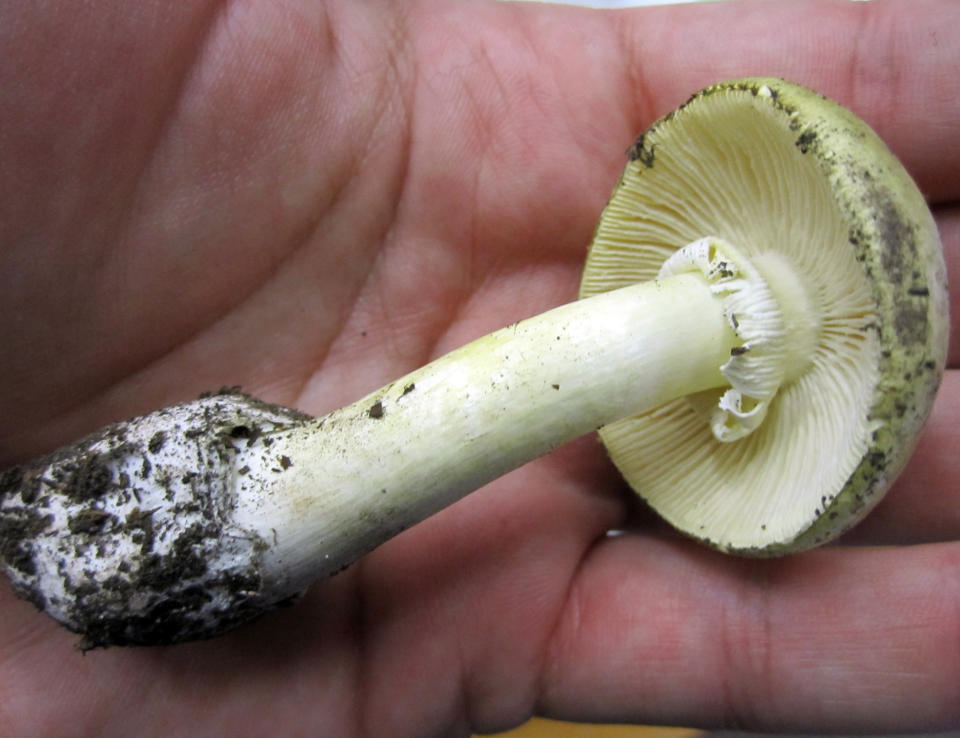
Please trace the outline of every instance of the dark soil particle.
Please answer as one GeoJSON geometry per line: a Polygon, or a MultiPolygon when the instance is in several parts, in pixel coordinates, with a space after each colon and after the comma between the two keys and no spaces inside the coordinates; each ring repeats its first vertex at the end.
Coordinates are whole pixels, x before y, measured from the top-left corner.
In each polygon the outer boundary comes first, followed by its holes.
{"type": "Polygon", "coordinates": [[[380,419],[384,417],[385,411],[383,405],[381,401],[377,401],[376,403],[369,408],[368,413],[369,417],[373,419],[380,419]]]}
{"type": "Polygon", "coordinates": [[[22,467],[13,467],[0,472],[0,502],[7,496],[15,494],[20,491],[24,475],[22,467]]]}
{"type": "Polygon", "coordinates": [[[628,151],[628,156],[631,161],[640,161],[648,170],[654,166],[656,145],[648,145],[645,141],[645,135],[641,135],[631,147],[628,151]]]}
{"type": "Polygon", "coordinates": [[[263,435],[264,431],[259,425],[252,424],[250,425],[242,425],[234,426],[229,432],[229,437],[235,439],[244,439],[248,448],[253,446],[263,435]]]}
{"type": "Polygon", "coordinates": [[[81,456],[76,464],[70,477],[64,481],[64,493],[77,502],[84,502],[102,499],[109,490],[112,482],[112,473],[101,454],[95,453],[88,453],[81,456]]]}
{"type": "Polygon", "coordinates": [[[68,520],[68,527],[70,532],[76,534],[81,533],[90,535],[101,532],[113,519],[112,515],[102,510],[92,508],[79,512],[68,520]]]}
{"type": "Polygon", "coordinates": [[[881,451],[872,451],[866,455],[866,459],[873,468],[878,471],[885,469],[887,462],[886,454],[881,451]]]}
{"type": "Polygon", "coordinates": [[[85,650],[108,646],[147,645],[169,644],[215,636],[261,615],[268,610],[296,600],[295,596],[269,606],[260,595],[262,582],[256,575],[224,575],[220,580],[185,586],[175,591],[165,591],[154,596],[153,601],[137,614],[110,615],[121,610],[116,604],[129,598],[138,589],[121,577],[112,577],[99,592],[78,598],[76,615],[85,624],[81,648],[85,650]],[[210,607],[214,590],[229,593],[229,600],[225,607],[210,607]],[[199,615],[204,609],[208,617],[199,615]]]}
{"type": "Polygon", "coordinates": [[[201,576],[206,572],[207,564],[203,557],[198,554],[197,548],[205,539],[216,535],[216,526],[204,526],[196,523],[188,529],[174,542],[171,552],[165,555],[151,554],[144,561],[138,579],[138,584],[149,589],[158,590],[174,589],[176,583],[201,576]]]}
{"type": "Polygon", "coordinates": [[[141,546],[141,552],[146,554],[152,551],[155,538],[153,522],[153,516],[154,510],[142,510],[136,507],[127,517],[125,523],[127,531],[136,537],[135,542],[141,546]]]}
{"type": "Polygon", "coordinates": [[[810,149],[812,145],[816,142],[817,136],[816,132],[812,130],[807,130],[802,133],[795,142],[795,144],[802,154],[806,154],[810,149]]]}
{"type": "Polygon", "coordinates": [[[157,453],[161,451],[166,441],[166,434],[162,431],[157,431],[150,439],[148,443],[148,451],[151,453],[157,453]]]}
{"type": "Polygon", "coordinates": [[[52,516],[41,514],[34,510],[26,508],[0,510],[0,557],[9,566],[29,576],[36,574],[36,567],[28,543],[47,528],[52,522],[52,516]]]}
{"type": "Polygon", "coordinates": [[[81,646],[84,651],[106,645],[133,645],[152,642],[175,642],[182,633],[184,625],[177,615],[182,612],[191,610],[201,603],[204,596],[202,590],[193,590],[180,596],[167,598],[157,601],[141,615],[118,619],[95,615],[96,597],[86,598],[87,608],[91,613],[81,646]]]}

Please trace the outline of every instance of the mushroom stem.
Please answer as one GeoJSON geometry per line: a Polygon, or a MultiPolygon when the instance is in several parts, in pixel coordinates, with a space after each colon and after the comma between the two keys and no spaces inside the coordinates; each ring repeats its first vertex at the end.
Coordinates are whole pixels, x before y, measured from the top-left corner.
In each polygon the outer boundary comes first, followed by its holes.
{"type": "Polygon", "coordinates": [[[338,571],[399,532],[490,481],[568,441],[617,420],[689,395],[718,401],[705,417],[721,440],[734,440],[757,428],[783,377],[784,344],[791,341],[789,324],[763,277],[733,245],[705,237],[677,251],[665,264],[660,278],[573,302],[487,335],[324,417],[313,418],[236,393],[213,395],[111,426],[48,457],[0,475],[0,556],[17,592],[84,637],[88,645],[167,643],[216,635],[301,593],[313,580],[338,571]]]}
{"type": "Polygon", "coordinates": [[[237,520],[244,527],[277,533],[269,556],[296,587],[339,569],[392,536],[505,473],[607,423],[691,393],[727,384],[720,370],[739,341],[725,316],[723,304],[699,275],[684,274],[632,286],[560,307],[497,331],[444,356],[351,405],[283,433],[274,443],[273,454],[283,453],[290,463],[280,474],[265,468],[252,469],[241,483],[240,499],[250,500],[237,520]]]}
{"type": "MultiPolygon", "coordinates": [[[[728,263],[720,261],[720,286],[702,270],[682,272],[568,304],[482,337],[358,401],[321,418],[313,418],[236,393],[217,394],[111,426],[49,456],[0,475],[0,528],[5,537],[0,557],[16,591],[69,628],[83,634],[87,646],[166,643],[213,636],[300,594],[314,579],[334,573],[399,532],[482,485],[572,439],[615,420],[689,394],[730,386],[724,369],[743,349],[743,334],[729,314],[728,263]]],[[[718,253],[705,241],[677,253],[698,255],[718,253]]]]}

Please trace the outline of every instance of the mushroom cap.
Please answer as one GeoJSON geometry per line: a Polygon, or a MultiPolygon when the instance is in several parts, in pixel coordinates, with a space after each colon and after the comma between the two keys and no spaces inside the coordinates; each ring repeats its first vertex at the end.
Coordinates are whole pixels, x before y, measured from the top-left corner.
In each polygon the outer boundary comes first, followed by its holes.
{"type": "Polygon", "coordinates": [[[906,464],[930,410],[945,364],[949,328],[946,274],[937,228],[923,197],[900,163],[868,126],[843,107],[811,91],[781,80],[749,77],[708,87],[653,125],[630,147],[629,162],[600,220],[582,278],[581,297],[658,277],[662,264],[680,248],[706,236],[724,239],[759,264],[781,264],[797,275],[811,304],[802,307],[816,325],[815,339],[803,368],[781,385],[759,427],[735,442],[718,440],[703,416],[704,397],[683,398],[602,428],[599,435],[625,479],[664,519],[686,534],[727,552],[758,556],[783,554],[822,544],[850,528],[878,502],[906,464]]]}

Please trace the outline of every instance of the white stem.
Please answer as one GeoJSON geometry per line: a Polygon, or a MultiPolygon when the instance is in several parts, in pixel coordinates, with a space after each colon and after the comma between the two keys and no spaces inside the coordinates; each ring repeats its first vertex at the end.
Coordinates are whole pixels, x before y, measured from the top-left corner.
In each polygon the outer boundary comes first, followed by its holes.
{"type": "Polygon", "coordinates": [[[111,426],[27,465],[0,474],[0,561],[16,591],[94,645],[167,643],[216,635],[273,607],[471,491],[570,440],[612,422],[687,395],[716,395],[717,405],[704,416],[721,440],[740,438],[757,426],[786,373],[784,362],[797,354],[784,348],[791,332],[764,277],[733,246],[709,237],[685,246],[666,261],[659,279],[578,301],[497,331],[443,357],[347,407],[317,420],[237,393],[218,393],[111,426]]]}
{"type": "Polygon", "coordinates": [[[248,467],[238,479],[240,500],[245,504],[236,521],[276,543],[268,554],[268,568],[294,588],[345,566],[380,543],[490,481],[572,439],[627,416],[701,390],[727,385],[720,370],[738,341],[721,302],[701,275],[681,274],[571,303],[478,339],[345,408],[275,435],[268,454],[237,460],[248,467]]]}

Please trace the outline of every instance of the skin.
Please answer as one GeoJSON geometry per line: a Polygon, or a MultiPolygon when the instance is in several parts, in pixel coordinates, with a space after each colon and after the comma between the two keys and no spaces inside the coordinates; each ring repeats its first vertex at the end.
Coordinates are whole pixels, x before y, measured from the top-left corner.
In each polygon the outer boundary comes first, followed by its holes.
{"type": "MultiPolygon", "coordinates": [[[[314,414],[329,410],[488,330],[573,298],[586,245],[634,135],[696,90],[720,78],[759,73],[790,78],[840,100],[874,126],[918,181],[935,209],[954,283],[960,282],[960,81],[959,6],[952,2],[788,2],[665,7],[621,13],[485,2],[143,2],[102,1],[94,7],[54,2],[0,3],[0,173],[0,464],[13,464],[106,423],[229,384],[314,414]]],[[[942,730],[960,726],[960,379],[957,340],[931,422],[906,473],[872,518],[836,546],[781,560],[742,562],[679,539],[638,508],[592,438],[582,440],[491,485],[384,546],[286,610],[219,640],[164,649],[77,652],[72,637],[0,586],[0,735],[225,735],[452,736],[511,727],[535,713],[564,718],[828,732],[942,730]]]]}

